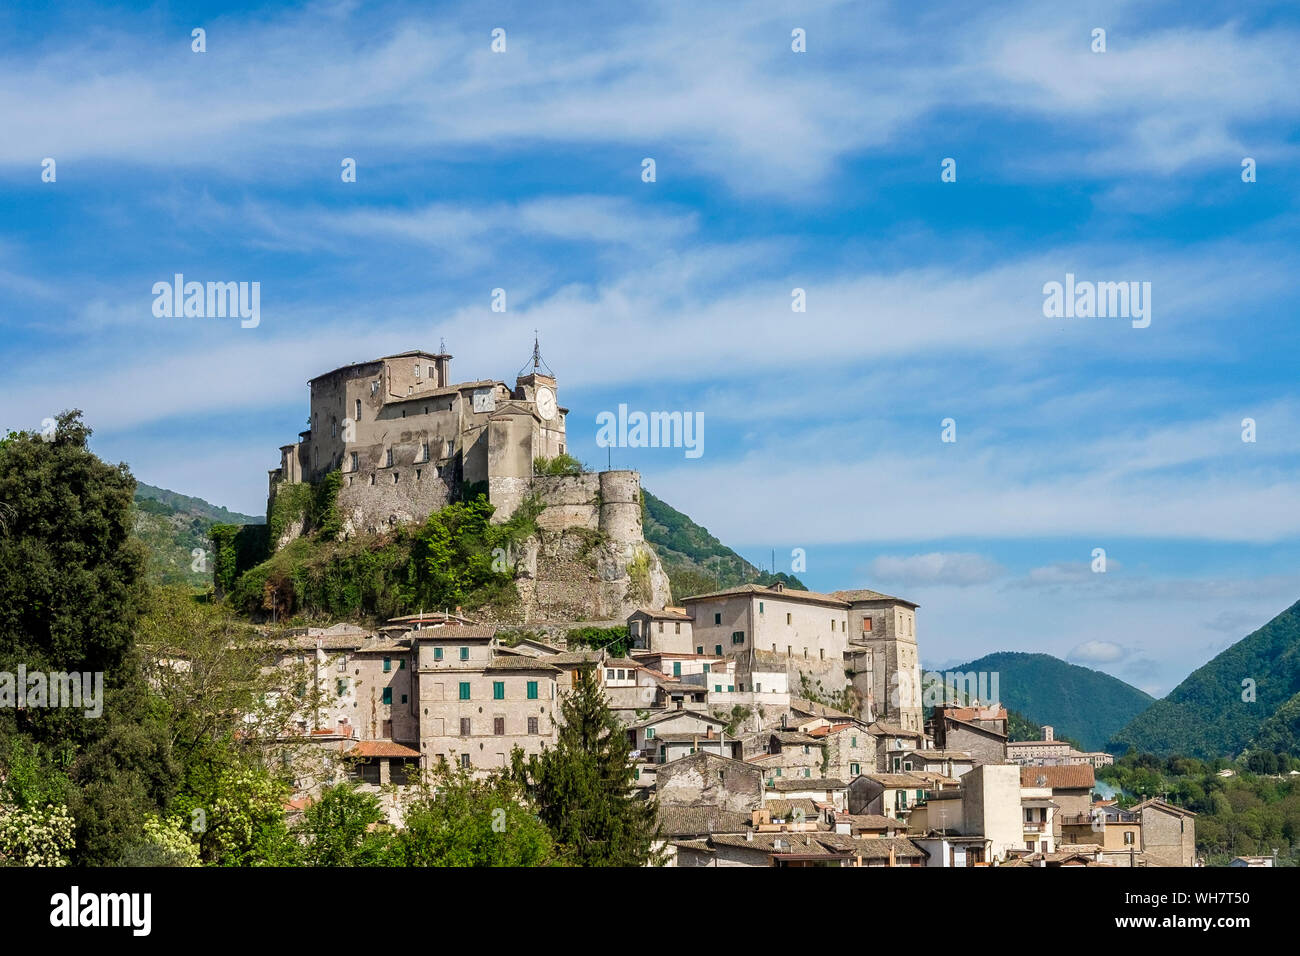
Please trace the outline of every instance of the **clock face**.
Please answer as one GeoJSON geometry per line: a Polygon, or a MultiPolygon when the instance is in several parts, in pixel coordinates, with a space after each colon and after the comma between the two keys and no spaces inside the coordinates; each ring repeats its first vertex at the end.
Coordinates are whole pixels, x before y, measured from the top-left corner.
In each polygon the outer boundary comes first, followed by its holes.
{"type": "Polygon", "coordinates": [[[542,386],[537,390],[536,401],[538,413],[543,419],[548,421],[554,418],[557,410],[555,392],[548,386],[542,386]]]}

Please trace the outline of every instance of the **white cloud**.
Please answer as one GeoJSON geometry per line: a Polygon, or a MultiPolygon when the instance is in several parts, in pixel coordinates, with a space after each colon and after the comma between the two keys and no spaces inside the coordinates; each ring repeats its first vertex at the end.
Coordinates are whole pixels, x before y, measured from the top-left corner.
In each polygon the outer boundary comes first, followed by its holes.
{"type": "Polygon", "coordinates": [[[1076,663],[1087,664],[1114,663],[1120,661],[1128,655],[1127,650],[1114,642],[1099,640],[1092,640],[1077,645],[1068,653],[1067,659],[1076,663]]]}
{"type": "Polygon", "coordinates": [[[933,552],[902,557],[881,555],[870,564],[871,576],[884,581],[912,585],[948,585],[962,587],[989,582],[1004,572],[999,564],[980,554],[953,552],[933,552]]]}

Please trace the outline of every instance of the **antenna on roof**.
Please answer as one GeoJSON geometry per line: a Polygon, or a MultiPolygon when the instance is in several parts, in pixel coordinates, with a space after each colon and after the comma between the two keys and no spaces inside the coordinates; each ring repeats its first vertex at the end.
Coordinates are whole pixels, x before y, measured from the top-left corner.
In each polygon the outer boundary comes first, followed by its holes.
{"type": "MultiPolygon", "coordinates": [[[[554,377],[554,373],[541,357],[539,344],[538,331],[535,329],[534,345],[531,360],[531,374],[536,374],[543,369],[549,376],[554,377]]],[[[529,366],[525,365],[518,373],[520,377],[524,376],[529,370],[529,366]]]]}

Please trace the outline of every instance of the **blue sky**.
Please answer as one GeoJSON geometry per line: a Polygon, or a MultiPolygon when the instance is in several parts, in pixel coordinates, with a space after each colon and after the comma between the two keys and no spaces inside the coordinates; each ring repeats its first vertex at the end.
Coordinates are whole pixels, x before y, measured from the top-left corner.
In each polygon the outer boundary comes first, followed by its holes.
{"type": "Polygon", "coordinates": [[[100,455],[129,462],[138,478],[251,513],[264,509],[267,471],[307,417],[306,379],[336,365],[446,340],[457,379],[510,378],[528,359],[535,327],[558,380],[573,452],[598,465],[595,415],[618,406],[704,413],[705,455],[687,460],[680,449],[614,449],[614,465],[641,469],[644,484],[752,559],[788,570],[792,548],[804,548],[811,588],[873,587],[917,600],[923,657],[940,665],[998,650],[1043,651],[1100,668],[1157,694],[1300,597],[1295,305],[1300,19],[1287,4],[1085,3],[1066,13],[1051,5],[807,3],[657,3],[601,10],[556,4],[77,5],[10,3],[0,13],[0,353],[8,372],[0,427],[29,428],[67,406],[84,408],[100,455]],[[191,279],[261,282],[261,323],[153,317],[151,286],[179,272],[191,279]],[[1045,319],[1042,286],[1070,272],[1082,279],[1152,283],[1152,324],[1139,330],[1122,318],[1045,319]],[[507,290],[508,312],[490,312],[491,289],[507,290]],[[940,442],[941,420],[957,420],[957,442],[940,442]],[[1107,573],[1088,568],[1095,547],[1107,549],[1107,573]],[[943,158],[957,160],[957,182],[940,182],[943,158]],[[341,182],[342,158],[357,160],[357,182],[341,182]],[[1242,158],[1256,160],[1258,182],[1242,183],[1242,158]],[[657,182],[641,181],[642,158],[656,159],[657,182]],[[1257,420],[1258,441],[1240,440],[1244,417],[1257,420]],[[806,289],[807,312],[790,311],[794,287],[806,289]],[[793,28],[806,30],[807,53],[791,52],[793,28]],[[207,52],[191,52],[193,28],[206,29],[207,52]],[[43,158],[56,159],[57,181],[41,182],[43,158]],[[496,27],[506,29],[506,52],[489,49],[496,27]],[[1091,52],[1096,27],[1106,29],[1106,53],[1091,52]]]}

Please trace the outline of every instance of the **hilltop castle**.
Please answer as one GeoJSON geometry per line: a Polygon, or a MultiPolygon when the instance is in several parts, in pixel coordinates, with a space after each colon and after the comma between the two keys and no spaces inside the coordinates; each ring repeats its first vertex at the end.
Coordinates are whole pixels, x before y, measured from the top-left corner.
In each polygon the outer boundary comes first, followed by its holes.
{"type": "Polygon", "coordinates": [[[512,389],[499,379],[452,383],[450,370],[451,354],[410,351],[341,367],[310,379],[310,425],[293,444],[281,446],[281,466],[270,472],[270,499],[285,483],[316,482],[335,469],[344,474],[338,502],[347,531],[374,531],[422,518],[446,505],[460,485],[484,484],[490,500],[499,508],[494,520],[504,520],[517,506],[533,476],[534,459],[565,454],[565,409],[558,404],[555,377],[542,361],[535,342],[532,367],[521,371],[512,389]]]}
{"type": "MultiPolygon", "coordinates": [[[[631,602],[667,602],[668,580],[652,550],[644,543],[639,472],[625,470],[563,475],[534,475],[536,459],[566,455],[565,409],[558,404],[556,376],[543,362],[535,340],[531,362],[518,373],[513,388],[498,379],[452,383],[449,354],[409,351],[341,367],[310,379],[310,424],[295,443],[280,447],[280,467],[269,472],[268,524],[278,496],[286,486],[319,481],[335,470],[342,474],[337,500],[343,535],[381,531],[427,518],[469,490],[485,492],[495,508],[493,522],[506,521],[528,495],[544,506],[536,521],[541,531],[561,536],[570,531],[598,532],[600,548],[585,550],[591,572],[553,566],[569,550],[556,540],[533,548],[518,561],[517,580],[526,605],[542,616],[569,613],[613,617],[624,616],[631,602]]],[[[301,515],[269,543],[273,553],[304,532],[305,516],[301,515]]]]}

